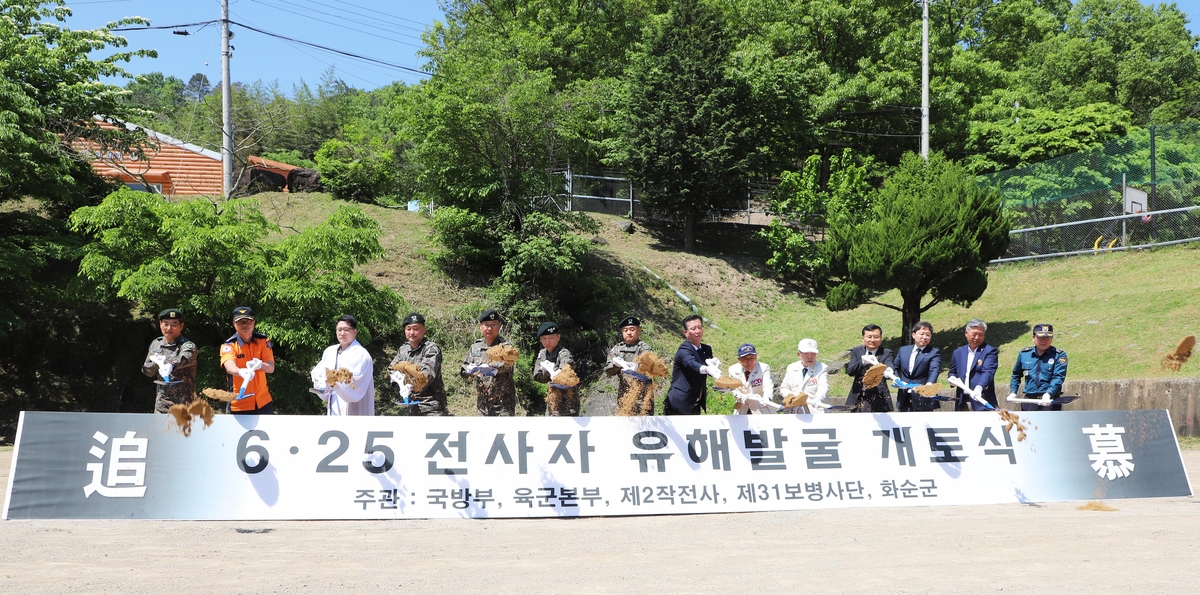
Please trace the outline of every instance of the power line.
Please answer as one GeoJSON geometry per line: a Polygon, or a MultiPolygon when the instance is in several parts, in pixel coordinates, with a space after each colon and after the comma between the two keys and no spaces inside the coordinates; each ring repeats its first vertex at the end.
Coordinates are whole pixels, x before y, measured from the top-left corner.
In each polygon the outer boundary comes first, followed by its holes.
{"type": "MultiPolygon", "coordinates": [[[[373,10],[366,13],[349,10],[341,5],[333,5],[315,0],[300,0],[307,3],[339,11],[339,13],[347,13],[367,18],[372,19],[372,22],[366,23],[359,21],[353,21],[370,25],[377,25],[380,23],[384,23],[393,27],[414,31],[418,33],[424,32],[424,28],[419,28],[380,18],[380,15],[385,16],[393,16],[373,10]]],[[[330,14],[330,16],[341,17],[341,14],[335,14],[325,13],[312,8],[304,7],[288,0],[277,0],[284,3],[326,14],[330,14]]]]}
{"type": "MultiPolygon", "coordinates": [[[[300,13],[271,3],[263,0],[252,0],[253,2],[296,16],[312,20],[320,23],[337,27],[396,43],[413,47],[422,48],[424,46],[381,35],[364,30],[300,13]]],[[[323,14],[331,14],[320,11],[314,11],[323,14]]],[[[303,7],[299,7],[308,10],[314,10],[303,7]]],[[[330,15],[337,17],[338,15],[330,15]]]]}
{"type": "Polygon", "coordinates": [[[431,76],[431,73],[410,67],[360,55],[297,39],[274,33],[238,22],[230,20],[230,24],[234,24],[247,29],[261,34],[280,39],[297,43],[325,51],[364,61],[373,63],[403,71],[409,72],[426,76],[431,76]]]}
{"type": "MultiPolygon", "coordinates": [[[[317,49],[355,59],[403,71],[431,77],[431,73],[411,67],[361,55],[274,33],[239,22],[230,19],[229,23],[271,37],[300,44],[317,49]]],[[[221,22],[218,20],[163,26],[130,27],[112,29],[112,31],[130,31],[180,29],[188,27],[206,25],[221,22]]]]}
{"type": "Polygon", "coordinates": [[[836,129],[826,127],[822,127],[821,129],[828,132],[833,132],[845,134],[864,136],[889,137],[908,138],[918,138],[922,135],[916,134],[900,134],[878,133],[859,132],[836,129]]]}

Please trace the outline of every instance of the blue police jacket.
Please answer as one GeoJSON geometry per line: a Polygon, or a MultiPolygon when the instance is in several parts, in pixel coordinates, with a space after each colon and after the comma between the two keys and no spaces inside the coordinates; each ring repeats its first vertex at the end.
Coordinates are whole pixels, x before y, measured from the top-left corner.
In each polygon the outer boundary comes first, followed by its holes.
{"type": "Polygon", "coordinates": [[[1041,394],[1049,393],[1053,397],[1060,396],[1067,372],[1068,360],[1066,352],[1051,345],[1046,351],[1039,355],[1034,346],[1027,347],[1019,353],[1013,367],[1010,383],[1010,392],[1016,394],[1023,377],[1025,382],[1025,394],[1032,398],[1040,398],[1041,394]]]}

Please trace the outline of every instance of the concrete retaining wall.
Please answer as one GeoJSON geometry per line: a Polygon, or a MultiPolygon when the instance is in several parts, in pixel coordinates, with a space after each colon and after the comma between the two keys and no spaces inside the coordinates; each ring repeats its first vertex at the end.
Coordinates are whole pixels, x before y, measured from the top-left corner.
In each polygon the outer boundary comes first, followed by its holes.
{"type": "Polygon", "coordinates": [[[1167,409],[1179,436],[1200,436],[1200,428],[1196,422],[1197,409],[1200,405],[1200,378],[1178,378],[1174,379],[1145,379],[1102,381],[1069,380],[1065,383],[1064,394],[1079,394],[1082,398],[1063,408],[1070,410],[1144,409],[1167,409]]]}

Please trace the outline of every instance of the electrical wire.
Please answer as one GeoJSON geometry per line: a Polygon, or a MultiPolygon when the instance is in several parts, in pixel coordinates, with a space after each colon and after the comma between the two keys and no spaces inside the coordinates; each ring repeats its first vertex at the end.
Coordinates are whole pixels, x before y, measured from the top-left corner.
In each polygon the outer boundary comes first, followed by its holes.
{"type": "Polygon", "coordinates": [[[274,0],[285,4],[294,6],[303,10],[308,10],[337,18],[344,18],[350,21],[374,27],[380,27],[381,24],[392,28],[395,33],[420,40],[419,36],[397,30],[402,29],[420,33],[425,30],[414,27],[379,18],[378,13],[372,14],[348,10],[341,6],[336,6],[312,0],[301,0],[310,4],[338,11],[338,13],[330,13],[296,3],[290,0],[274,0]],[[345,14],[372,19],[366,22],[346,17],[345,14]]]}
{"type": "Polygon", "coordinates": [[[252,2],[265,6],[276,9],[291,15],[312,20],[323,24],[341,28],[358,33],[399,44],[418,48],[422,48],[425,46],[415,44],[375,33],[365,30],[356,28],[304,14],[285,8],[263,0],[252,0],[252,2]]]}
{"type": "Polygon", "coordinates": [[[310,47],[371,63],[377,64],[394,69],[426,76],[431,76],[431,73],[414,68],[360,55],[297,39],[263,30],[243,23],[230,20],[230,23],[264,35],[301,44],[310,47]]]}

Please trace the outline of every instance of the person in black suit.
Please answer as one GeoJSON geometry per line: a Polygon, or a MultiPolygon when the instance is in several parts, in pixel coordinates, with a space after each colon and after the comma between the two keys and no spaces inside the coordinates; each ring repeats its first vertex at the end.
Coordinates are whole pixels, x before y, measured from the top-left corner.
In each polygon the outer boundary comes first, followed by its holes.
{"type": "Polygon", "coordinates": [[[672,381],[664,407],[664,414],[669,415],[698,415],[701,410],[706,410],[707,376],[720,377],[720,362],[714,358],[711,347],[701,342],[703,335],[703,319],[697,315],[691,315],[683,319],[685,341],[679,347],[673,361],[672,381]]]}
{"type": "MultiPolygon", "coordinates": [[[[935,384],[940,373],[941,359],[940,350],[929,345],[933,331],[931,324],[925,321],[920,321],[911,328],[912,345],[903,346],[898,350],[896,361],[899,382],[921,384],[935,384]]],[[[935,400],[921,396],[908,389],[899,389],[897,395],[897,407],[899,411],[930,411],[939,407],[940,403],[935,400]]]]}
{"type": "Polygon", "coordinates": [[[894,410],[890,392],[885,381],[873,388],[864,391],[862,384],[863,376],[867,370],[877,363],[888,367],[887,377],[894,377],[894,353],[889,349],[881,348],[882,332],[880,325],[869,324],[862,328],[862,344],[851,349],[849,361],[844,365],[844,370],[847,375],[854,377],[854,381],[845,405],[853,412],[888,412],[894,410]]]}

